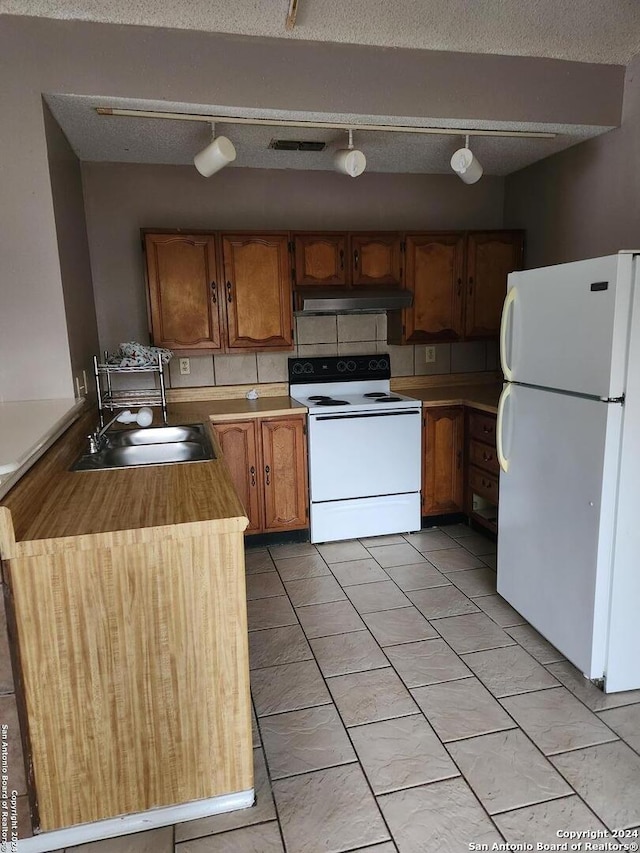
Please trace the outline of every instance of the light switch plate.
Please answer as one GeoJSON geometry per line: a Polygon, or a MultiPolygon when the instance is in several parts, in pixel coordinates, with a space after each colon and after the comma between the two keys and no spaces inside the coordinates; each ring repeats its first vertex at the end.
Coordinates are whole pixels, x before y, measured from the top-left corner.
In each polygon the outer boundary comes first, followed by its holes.
{"type": "Polygon", "coordinates": [[[425,349],[425,363],[434,363],[436,360],[436,350],[435,346],[426,346],[425,349]]]}
{"type": "Polygon", "coordinates": [[[180,375],[190,375],[190,358],[180,358],[179,363],[180,375]]]}

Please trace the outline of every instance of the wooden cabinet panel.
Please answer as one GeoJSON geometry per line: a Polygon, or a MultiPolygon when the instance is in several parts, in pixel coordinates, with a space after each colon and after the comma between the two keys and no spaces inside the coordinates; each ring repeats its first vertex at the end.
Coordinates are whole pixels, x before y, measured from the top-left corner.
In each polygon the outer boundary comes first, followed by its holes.
{"type": "Polygon", "coordinates": [[[494,337],[498,336],[502,307],[506,292],[507,277],[510,272],[522,268],[523,254],[523,232],[479,232],[469,234],[467,244],[467,272],[465,316],[465,337],[470,338],[494,337]]]}
{"type": "Polygon", "coordinates": [[[424,420],[423,440],[422,515],[439,514],[461,511],[463,506],[464,480],[463,458],[464,436],[464,407],[448,407],[426,409],[424,420]]]}
{"type": "Polygon", "coordinates": [[[479,441],[487,443],[495,448],[496,434],[496,416],[491,414],[485,414],[477,412],[471,412],[469,415],[469,433],[470,437],[478,439],[479,441]]]}
{"type": "Polygon", "coordinates": [[[155,345],[176,350],[220,350],[221,344],[216,265],[216,243],[214,235],[156,234],[148,233],[143,236],[146,256],[152,340],[155,345]]]}
{"type": "Polygon", "coordinates": [[[469,442],[469,453],[468,460],[470,465],[474,465],[483,469],[497,476],[499,473],[499,465],[495,448],[471,438],[469,442]]]}
{"type": "Polygon", "coordinates": [[[352,278],[352,286],[370,286],[383,285],[400,287],[402,283],[402,272],[401,239],[400,234],[390,232],[386,234],[363,235],[359,234],[351,234],[352,278]]]}
{"type": "Polygon", "coordinates": [[[469,467],[469,486],[472,492],[496,504],[498,503],[498,478],[491,475],[473,466],[469,467]]]}
{"type": "Polygon", "coordinates": [[[262,472],[264,491],[264,527],[265,531],[303,528],[307,526],[307,506],[308,502],[306,460],[306,443],[304,425],[304,418],[300,417],[268,419],[261,420],[262,448],[262,472]]]}
{"type": "Polygon", "coordinates": [[[499,489],[499,468],[496,449],[496,415],[475,411],[469,411],[467,419],[467,429],[468,433],[467,454],[468,465],[467,474],[466,509],[471,518],[486,527],[493,532],[497,532],[498,497],[499,489]]]}
{"type": "Polygon", "coordinates": [[[262,505],[260,481],[261,473],[258,442],[257,421],[249,421],[224,423],[213,425],[234,485],[242,502],[249,519],[248,532],[256,532],[262,529],[262,505]]]}
{"type": "Polygon", "coordinates": [[[456,233],[407,236],[406,245],[406,287],[413,292],[413,306],[404,312],[405,343],[415,343],[459,340],[462,332],[462,296],[464,249],[464,237],[456,233]]]}
{"type": "Polygon", "coordinates": [[[299,234],[294,236],[295,274],[295,284],[306,286],[311,285],[334,286],[346,285],[347,279],[346,250],[346,234],[299,234]]]}

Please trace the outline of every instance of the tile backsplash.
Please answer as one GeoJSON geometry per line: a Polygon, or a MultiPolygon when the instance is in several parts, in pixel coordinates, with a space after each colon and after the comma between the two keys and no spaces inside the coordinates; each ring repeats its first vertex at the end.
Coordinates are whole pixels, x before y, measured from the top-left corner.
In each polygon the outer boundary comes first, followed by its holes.
{"type": "Polygon", "coordinates": [[[386,343],[387,321],[386,312],[357,314],[299,315],[295,317],[294,333],[296,346],[293,352],[195,356],[191,357],[191,374],[180,375],[178,358],[172,359],[169,366],[170,387],[247,384],[287,382],[287,359],[293,355],[303,356],[366,354],[374,352],[390,352],[392,376],[403,376],[474,372],[497,369],[497,348],[494,342],[477,341],[435,345],[436,362],[426,363],[424,345],[394,346],[386,343]]]}

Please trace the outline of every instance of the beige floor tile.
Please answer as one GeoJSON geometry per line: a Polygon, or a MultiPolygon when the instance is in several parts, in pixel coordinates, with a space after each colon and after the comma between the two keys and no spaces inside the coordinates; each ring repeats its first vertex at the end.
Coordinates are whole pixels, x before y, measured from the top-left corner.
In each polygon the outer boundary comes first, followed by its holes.
{"type": "Polygon", "coordinates": [[[442,639],[434,639],[419,642],[393,646],[385,648],[385,652],[391,663],[406,685],[411,688],[440,682],[468,677],[472,674],[457,654],[451,650],[442,639]]]}
{"type": "Polygon", "coordinates": [[[589,710],[564,687],[508,697],[502,700],[502,704],[543,753],[547,755],[581,748],[617,739],[616,735],[593,713],[589,710]]]}
{"type": "Polygon", "coordinates": [[[261,719],[262,738],[272,780],[355,761],[356,757],[345,729],[334,706],[328,705],[276,715],[261,719]]]}
{"type": "Polygon", "coordinates": [[[513,638],[496,624],[485,613],[474,613],[476,614],[457,616],[439,619],[435,625],[436,629],[455,651],[460,654],[505,646],[514,645],[513,638]]]}
{"type": "Polygon", "coordinates": [[[516,727],[515,723],[491,694],[474,678],[463,679],[416,688],[410,691],[429,722],[443,741],[452,741],[516,727]]]}
{"type": "Polygon", "coordinates": [[[401,544],[384,545],[376,547],[370,546],[368,550],[373,558],[384,568],[402,565],[411,565],[423,562],[425,558],[414,548],[405,541],[401,544]]]}
{"type": "Polygon", "coordinates": [[[466,537],[474,535],[475,531],[468,524],[458,523],[460,524],[446,525],[441,525],[440,529],[449,536],[456,540],[466,537]]]}
{"type": "Polygon", "coordinates": [[[158,829],[121,836],[80,845],[68,849],[70,853],[173,853],[173,827],[169,826],[158,829]]]}
{"type": "Polygon", "coordinates": [[[327,575],[331,574],[328,566],[318,553],[303,555],[284,559],[276,558],[276,566],[282,580],[286,581],[327,575]]]}
{"type": "Polygon", "coordinates": [[[521,807],[571,794],[571,789],[545,757],[534,747],[524,733],[514,729],[450,743],[447,748],[481,802],[490,814],[521,807]]]}
{"type": "Polygon", "coordinates": [[[257,549],[247,549],[245,552],[245,566],[246,574],[250,575],[267,572],[275,572],[275,564],[272,559],[267,548],[259,548],[257,549]]]}
{"type": "Polygon", "coordinates": [[[342,600],[346,597],[341,587],[332,575],[322,576],[286,581],[286,590],[294,606],[299,607],[342,600]]]}
{"type": "Polygon", "coordinates": [[[323,604],[313,605],[299,609],[298,614],[304,631],[309,639],[314,638],[365,630],[366,626],[351,603],[348,600],[323,604]]]}
{"type": "Polygon", "coordinates": [[[627,691],[618,693],[605,693],[586,679],[580,671],[567,661],[563,661],[547,665],[547,669],[576,696],[593,711],[599,711],[640,702],[640,690],[627,691]]]}
{"type": "Polygon", "coordinates": [[[247,602],[248,630],[251,631],[297,624],[297,617],[287,596],[281,596],[265,599],[258,599],[247,602]]]}
{"type": "Polygon", "coordinates": [[[261,746],[260,736],[254,707],[251,701],[251,712],[252,734],[252,745],[254,749],[255,749],[261,746]]]}
{"type": "MultiPolygon", "coordinates": [[[[558,830],[573,831],[585,831],[589,830],[602,831],[606,828],[576,795],[550,801],[497,815],[493,819],[508,842],[512,844],[534,844],[553,844],[562,843],[563,839],[558,837],[558,830]]],[[[597,837],[594,843],[599,843],[597,837]]]]}
{"type": "Polygon", "coordinates": [[[254,670],[251,675],[251,688],[258,717],[325,704],[331,701],[323,679],[315,661],[310,660],[254,670]]]}
{"type": "Polygon", "coordinates": [[[319,666],[325,678],[333,676],[387,667],[389,663],[387,659],[372,636],[368,631],[360,631],[353,633],[337,635],[310,640],[311,646],[319,666]]]}
{"type": "Polygon", "coordinates": [[[249,650],[250,668],[253,669],[312,659],[313,655],[301,627],[297,624],[289,626],[250,632],[249,637],[249,650]]]}
{"type": "MultiPolygon", "coordinates": [[[[275,808],[269,779],[262,749],[254,749],[254,778],[255,804],[250,808],[176,824],[175,829],[176,843],[190,839],[206,836],[276,819],[275,808]]],[[[148,853],[155,853],[151,849],[148,853]]]]}
{"type": "Polygon", "coordinates": [[[277,823],[274,821],[269,823],[242,828],[219,835],[192,840],[176,845],[176,853],[285,853],[277,823]]]}
{"type": "Polygon", "coordinates": [[[357,540],[349,540],[323,544],[317,546],[318,550],[325,561],[330,564],[369,558],[369,553],[365,547],[357,540]]]}
{"type": "Polygon", "coordinates": [[[361,614],[401,608],[411,604],[402,591],[392,581],[388,580],[377,583],[370,583],[347,587],[345,591],[357,611],[361,614]]]}
{"type": "Polygon", "coordinates": [[[536,659],[543,664],[547,664],[565,660],[564,656],[532,627],[528,625],[510,627],[506,632],[512,637],[536,659]]]}
{"type": "Polygon", "coordinates": [[[487,555],[483,555],[481,559],[487,566],[495,571],[497,570],[497,554],[489,554],[487,555]]]}
{"type": "Polygon", "coordinates": [[[550,759],[594,812],[610,829],[634,827],[640,825],[640,756],[627,745],[619,741],[612,743],[603,744],[554,756],[550,759]]]}
{"type": "Polygon", "coordinates": [[[510,646],[504,648],[475,652],[465,655],[463,659],[491,692],[499,698],[520,693],[536,691],[559,685],[556,679],[551,675],[526,652],[518,646],[510,646]]]}
{"type": "Polygon", "coordinates": [[[452,585],[422,590],[415,590],[407,593],[408,598],[423,614],[428,619],[436,619],[478,612],[477,606],[465,595],[452,585]]]}
{"type": "Polygon", "coordinates": [[[345,765],[276,781],[273,786],[285,842],[290,853],[340,853],[351,850],[355,847],[388,840],[389,835],[361,769],[358,765],[345,765]]]}
{"type": "Polygon", "coordinates": [[[427,562],[412,565],[389,567],[386,571],[389,577],[404,591],[423,589],[448,585],[450,582],[444,575],[427,562]]]}
{"type": "Polygon", "coordinates": [[[496,594],[496,585],[497,581],[496,572],[485,566],[484,568],[472,569],[452,572],[443,576],[449,581],[454,584],[469,597],[478,597],[496,594]]]}
{"type": "Polygon", "coordinates": [[[444,572],[451,572],[475,568],[480,568],[485,565],[481,559],[471,554],[462,547],[454,547],[433,552],[429,552],[429,561],[440,570],[444,572]]]}
{"type": "Polygon", "coordinates": [[[328,678],[327,683],[344,722],[348,726],[354,726],[376,721],[418,713],[418,709],[409,693],[396,673],[391,668],[387,668],[328,678]]]}
{"type": "Polygon", "coordinates": [[[330,568],[335,577],[343,587],[388,580],[388,575],[373,558],[369,558],[332,564],[330,568]]]}
{"type": "Polygon", "coordinates": [[[422,715],[410,716],[368,724],[351,729],[350,734],[359,759],[376,795],[457,776],[459,772],[434,732],[422,715]]]}
{"type": "Polygon", "coordinates": [[[437,633],[429,623],[416,608],[411,606],[391,611],[380,611],[362,616],[367,626],[379,644],[383,647],[439,637],[437,633]]]}
{"type": "Polygon", "coordinates": [[[268,549],[274,560],[296,556],[300,556],[313,555],[318,553],[315,545],[308,542],[290,543],[280,545],[270,546],[268,549]]]}
{"type": "Polygon", "coordinates": [[[488,537],[475,532],[459,540],[461,546],[476,556],[483,556],[489,554],[495,554],[497,550],[496,543],[488,537]]]}
{"type": "Polygon", "coordinates": [[[400,852],[405,853],[460,853],[469,849],[470,843],[490,845],[501,842],[501,837],[465,782],[460,777],[381,796],[378,802],[400,852]]]}
{"type": "Polygon", "coordinates": [[[368,548],[373,547],[378,547],[383,545],[398,544],[403,544],[405,540],[405,536],[399,534],[397,535],[385,535],[363,538],[359,541],[368,548]]]}
{"type": "Polygon", "coordinates": [[[640,704],[636,704],[605,711],[599,714],[600,718],[633,748],[640,753],[640,704]]]}
{"type": "Polygon", "coordinates": [[[394,842],[386,842],[381,844],[377,844],[372,846],[360,847],[353,851],[353,853],[397,853],[397,849],[393,843],[394,842]]]}
{"type": "Polygon", "coordinates": [[[249,575],[246,579],[246,590],[247,600],[253,600],[285,595],[285,589],[278,575],[275,571],[249,575]]]}
{"type": "MultiPolygon", "coordinates": [[[[28,838],[33,836],[30,808],[27,795],[22,795],[17,797],[16,805],[17,819],[17,825],[18,839],[28,838]]],[[[64,853],[63,849],[56,851],[52,851],[52,853],[64,853]]]]}
{"type": "Polygon", "coordinates": [[[495,594],[478,598],[474,603],[500,626],[504,628],[525,624],[526,620],[499,595],[495,594]]]}
{"type": "Polygon", "coordinates": [[[405,536],[406,541],[422,553],[453,548],[457,544],[445,533],[437,529],[423,531],[405,536]]]}

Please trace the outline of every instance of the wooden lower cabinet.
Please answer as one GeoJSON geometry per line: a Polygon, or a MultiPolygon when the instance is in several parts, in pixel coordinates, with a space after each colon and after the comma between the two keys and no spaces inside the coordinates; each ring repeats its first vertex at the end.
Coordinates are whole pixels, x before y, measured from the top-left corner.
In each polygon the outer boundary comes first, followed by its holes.
{"type": "Polygon", "coordinates": [[[496,450],[496,415],[471,410],[467,416],[467,444],[466,511],[471,518],[493,532],[497,532],[499,477],[499,468],[496,450]]]}
{"type": "Polygon", "coordinates": [[[213,424],[232,479],[249,517],[248,534],[302,529],[308,526],[308,508],[306,432],[304,416],[255,419],[213,424]]]}
{"type": "Polygon", "coordinates": [[[426,408],[423,419],[422,493],[422,515],[434,515],[463,511],[464,479],[463,454],[464,450],[464,410],[462,406],[426,408]]]}

